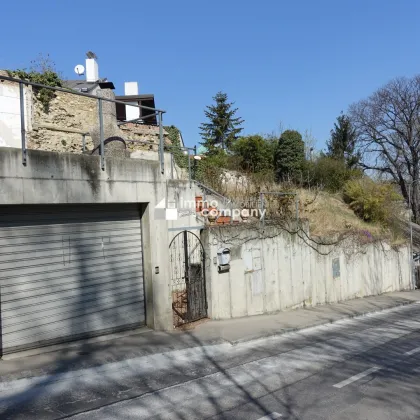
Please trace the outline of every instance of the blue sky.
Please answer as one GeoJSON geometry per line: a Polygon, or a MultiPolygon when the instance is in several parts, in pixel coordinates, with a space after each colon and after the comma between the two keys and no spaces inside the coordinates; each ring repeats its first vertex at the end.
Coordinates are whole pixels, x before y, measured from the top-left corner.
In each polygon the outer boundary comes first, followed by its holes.
{"type": "Polygon", "coordinates": [[[2,4],[0,68],[22,68],[40,53],[49,54],[65,77],[74,78],[73,67],[79,63],[84,64],[85,52],[91,49],[99,58],[100,75],[114,82],[117,94],[123,93],[123,81],[139,81],[140,93],[154,93],[157,107],[167,110],[164,124],[173,124],[181,128],[186,144],[192,146],[200,141],[198,125],[204,120],[203,110],[217,91],[224,90],[239,109],[238,115],[245,119],[244,134],[267,133],[278,130],[279,124],[301,131],[310,130],[317,141],[317,148],[323,148],[337,115],[351,103],[365,97],[395,76],[412,76],[420,71],[420,3],[414,0],[388,1],[365,0],[339,1],[292,1],[268,0],[254,1],[220,0],[100,1],[70,2],[62,0],[50,1],[43,0],[33,1],[21,0],[18,5],[8,2],[2,4]]]}

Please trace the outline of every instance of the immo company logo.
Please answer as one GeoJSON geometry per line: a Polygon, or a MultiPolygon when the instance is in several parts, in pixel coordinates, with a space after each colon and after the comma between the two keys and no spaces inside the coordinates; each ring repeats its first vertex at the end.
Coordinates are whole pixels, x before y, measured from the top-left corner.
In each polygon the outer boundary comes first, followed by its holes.
{"type": "Polygon", "coordinates": [[[166,199],[164,198],[156,205],[154,210],[155,220],[177,220],[178,218],[178,210],[175,202],[168,202],[168,204],[166,204],[166,199]]]}
{"type": "Polygon", "coordinates": [[[167,220],[169,221],[178,220],[179,216],[191,214],[194,214],[197,208],[202,209],[201,214],[203,217],[214,216],[221,214],[225,216],[231,216],[235,219],[240,217],[246,219],[250,216],[259,218],[263,220],[266,210],[258,209],[221,208],[216,200],[207,201],[185,200],[181,199],[178,207],[176,201],[167,201],[164,197],[155,207],[155,220],[167,220]]]}

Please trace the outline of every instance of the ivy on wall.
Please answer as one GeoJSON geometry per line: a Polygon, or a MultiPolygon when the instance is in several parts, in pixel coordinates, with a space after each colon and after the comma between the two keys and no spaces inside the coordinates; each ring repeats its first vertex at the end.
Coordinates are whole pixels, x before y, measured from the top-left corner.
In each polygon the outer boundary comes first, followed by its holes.
{"type": "MultiPolygon", "coordinates": [[[[17,69],[15,70],[9,70],[7,71],[10,77],[12,77],[32,82],[54,87],[62,87],[62,81],[56,72],[51,70],[47,70],[43,72],[38,72],[33,70],[29,71],[22,69],[17,69]]],[[[50,89],[33,87],[33,90],[37,98],[41,103],[45,112],[48,112],[49,110],[50,101],[56,96],[55,91],[50,89]]]]}
{"type": "Polygon", "coordinates": [[[164,126],[164,128],[168,134],[168,137],[171,142],[171,146],[170,150],[174,157],[174,160],[177,165],[182,168],[188,168],[188,156],[184,154],[184,152],[181,148],[180,138],[181,138],[180,130],[173,125],[169,126],[164,126]]]}
{"type": "MultiPolygon", "coordinates": [[[[63,87],[62,80],[57,71],[54,61],[53,62],[48,54],[44,54],[40,53],[34,60],[31,60],[29,69],[23,69],[7,70],[9,76],[31,82],[53,87],[63,87]]],[[[48,113],[51,100],[56,96],[55,91],[50,89],[33,87],[33,91],[36,97],[42,104],[44,112],[48,113]]]]}

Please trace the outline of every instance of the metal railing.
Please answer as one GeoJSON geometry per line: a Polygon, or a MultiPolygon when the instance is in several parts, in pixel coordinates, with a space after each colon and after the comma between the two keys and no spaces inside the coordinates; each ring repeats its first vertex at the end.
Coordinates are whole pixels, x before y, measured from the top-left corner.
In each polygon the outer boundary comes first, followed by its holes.
{"type": "MultiPolygon", "coordinates": [[[[197,181],[196,182],[197,186],[201,189],[202,189],[205,194],[211,195],[220,199],[224,206],[225,205],[229,205],[233,203],[233,201],[229,198],[225,196],[224,196],[211,188],[197,181]]],[[[207,197],[204,197],[204,201],[206,201],[207,197]]]]}
{"type": "Polygon", "coordinates": [[[197,186],[203,191],[204,195],[204,202],[207,202],[207,195],[210,195],[215,197],[221,200],[221,203],[230,210],[230,224],[233,224],[233,208],[236,207],[241,207],[234,200],[227,197],[221,194],[209,187],[197,181],[195,181],[197,186]]]}
{"type": "MultiPolygon", "coordinates": [[[[49,86],[7,76],[0,76],[0,81],[8,81],[19,85],[20,122],[21,134],[22,164],[26,166],[27,160],[27,151],[25,115],[25,108],[24,87],[27,86],[61,92],[93,99],[97,101],[98,105],[99,135],[99,151],[101,162],[101,168],[105,171],[105,155],[103,109],[103,102],[109,102],[151,111],[147,116],[139,116],[139,118],[134,120],[124,122],[122,123],[139,122],[152,117],[157,117],[159,129],[159,158],[161,173],[164,174],[164,151],[163,128],[163,115],[166,111],[159,109],[135,104],[85,93],[74,91],[70,89],[49,86]]],[[[86,147],[85,137],[90,133],[82,133],[82,145],[84,151],[86,147]]]]}
{"type": "Polygon", "coordinates": [[[176,150],[187,155],[188,167],[188,173],[189,185],[191,189],[192,187],[193,180],[192,176],[192,172],[191,159],[190,151],[193,151],[194,161],[197,157],[197,148],[196,146],[192,147],[182,146],[170,145],[172,146],[165,145],[164,149],[169,151],[171,159],[171,179],[174,179],[174,172],[175,164],[174,159],[175,161],[174,150],[176,150]]]}

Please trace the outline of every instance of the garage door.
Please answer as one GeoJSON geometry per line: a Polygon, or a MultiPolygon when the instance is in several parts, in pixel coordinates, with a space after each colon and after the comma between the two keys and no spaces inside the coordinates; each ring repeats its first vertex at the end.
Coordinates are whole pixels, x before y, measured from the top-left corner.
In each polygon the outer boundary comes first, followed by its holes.
{"type": "Polygon", "coordinates": [[[145,320],[141,229],[138,205],[103,205],[51,206],[0,206],[0,266],[1,320],[2,349],[4,354],[18,350],[135,327],[144,324],[145,320]]]}

